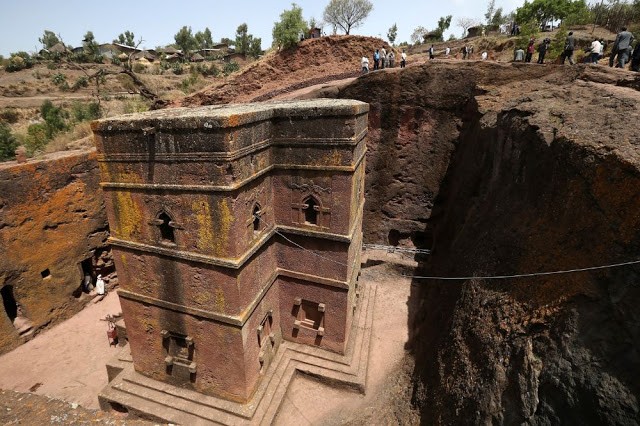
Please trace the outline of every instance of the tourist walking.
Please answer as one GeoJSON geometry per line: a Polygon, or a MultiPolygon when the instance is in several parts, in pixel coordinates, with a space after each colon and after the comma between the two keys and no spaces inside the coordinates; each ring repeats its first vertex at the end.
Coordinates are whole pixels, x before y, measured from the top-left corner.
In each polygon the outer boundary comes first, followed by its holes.
{"type": "Polygon", "coordinates": [[[565,41],[564,49],[561,55],[561,63],[564,64],[566,59],[568,59],[570,65],[574,65],[573,59],[573,55],[575,46],[575,39],[572,31],[570,31],[565,41]]]}
{"type": "Polygon", "coordinates": [[[401,54],[401,58],[400,67],[403,68],[406,66],[406,56],[407,58],[405,51],[403,50],[401,54]]]}
{"type": "Polygon", "coordinates": [[[374,66],[373,70],[378,70],[379,68],[380,58],[380,54],[378,49],[376,49],[373,55],[374,66]]]}
{"type": "Polygon", "coordinates": [[[429,49],[428,51],[429,55],[429,59],[431,60],[434,59],[434,48],[433,44],[432,44],[429,49]]]}
{"type": "Polygon", "coordinates": [[[382,69],[384,69],[387,65],[386,60],[387,62],[387,53],[385,48],[383,46],[380,51],[381,70],[382,69]]]}
{"type": "Polygon", "coordinates": [[[393,68],[395,65],[395,55],[393,51],[390,51],[387,56],[388,56],[389,67],[393,68]]]}
{"type": "Polygon", "coordinates": [[[590,63],[598,64],[598,63],[600,56],[601,45],[600,41],[596,38],[591,44],[590,63]]]}
{"type": "Polygon", "coordinates": [[[620,32],[617,35],[614,43],[613,50],[618,54],[618,60],[616,66],[620,68],[624,68],[629,59],[631,51],[631,46],[634,39],[633,34],[628,31],[626,27],[622,27],[620,32]]]}

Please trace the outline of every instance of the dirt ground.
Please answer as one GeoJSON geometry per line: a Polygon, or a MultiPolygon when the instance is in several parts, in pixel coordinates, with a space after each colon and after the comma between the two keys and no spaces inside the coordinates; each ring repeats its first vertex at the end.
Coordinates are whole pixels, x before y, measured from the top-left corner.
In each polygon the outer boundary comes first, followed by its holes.
{"type": "MultiPolygon", "coordinates": [[[[0,405],[0,421],[4,424],[20,424],[26,421],[30,424],[81,424],[94,421],[112,424],[139,424],[126,422],[120,413],[105,413],[98,411],[97,393],[108,383],[105,364],[116,352],[115,346],[110,346],[106,335],[107,323],[103,320],[107,314],[120,314],[120,304],[115,292],[111,292],[100,302],[90,304],[80,313],[63,323],[43,333],[11,352],[0,357],[0,405]]],[[[366,396],[343,388],[332,387],[299,374],[291,384],[276,420],[276,424],[364,424],[367,417],[374,412],[377,419],[380,412],[393,411],[394,386],[402,391],[410,387],[405,367],[406,345],[408,338],[408,309],[411,280],[402,277],[392,264],[380,264],[363,269],[361,280],[377,283],[378,288],[375,307],[366,396]]],[[[409,409],[404,410],[405,423],[415,423],[409,409]]],[[[389,259],[391,255],[376,252],[378,256],[389,259]]],[[[394,418],[393,414],[387,413],[388,418],[394,418]]],[[[395,261],[403,261],[395,255],[395,261]]]]}

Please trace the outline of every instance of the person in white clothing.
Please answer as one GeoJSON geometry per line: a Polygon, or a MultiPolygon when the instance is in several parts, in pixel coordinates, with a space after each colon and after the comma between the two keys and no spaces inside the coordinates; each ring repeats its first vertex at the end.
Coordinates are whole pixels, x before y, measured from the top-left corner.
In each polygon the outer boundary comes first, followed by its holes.
{"type": "Polygon", "coordinates": [[[403,68],[406,66],[406,58],[407,56],[403,49],[401,56],[401,61],[400,65],[402,69],[403,68]]]}
{"type": "Polygon", "coordinates": [[[487,60],[488,56],[488,53],[485,51],[483,51],[481,55],[482,60],[487,60]]]}
{"type": "Polygon", "coordinates": [[[599,40],[598,39],[594,39],[594,40],[591,44],[590,63],[593,63],[598,64],[598,61],[600,56],[601,44],[599,40]]]}
{"type": "Polygon", "coordinates": [[[98,295],[104,295],[105,293],[105,285],[104,280],[103,280],[101,275],[99,275],[97,276],[96,287],[96,291],[98,295]]]}

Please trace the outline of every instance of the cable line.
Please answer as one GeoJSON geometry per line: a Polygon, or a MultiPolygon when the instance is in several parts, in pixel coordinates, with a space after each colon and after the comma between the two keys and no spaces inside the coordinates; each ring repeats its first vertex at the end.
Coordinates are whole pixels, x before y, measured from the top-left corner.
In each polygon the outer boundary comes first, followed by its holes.
{"type": "MultiPolygon", "coordinates": [[[[590,267],[578,268],[563,270],[539,272],[517,274],[505,275],[483,276],[466,276],[454,277],[409,275],[399,274],[380,274],[396,277],[400,276],[404,278],[424,280],[432,280],[457,281],[478,279],[481,280],[496,280],[511,279],[558,275],[592,271],[613,268],[622,267],[631,265],[640,264],[640,260],[629,261],[590,267]]],[[[275,233],[290,243],[303,250],[310,253],[319,258],[346,267],[350,267],[347,264],[331,259],[304,247],[285,236],[275,226],[275,233]]],[[[380,248],[381,247],[393,247],[387,246],[363,244],[363,248],[372,247],[380,248]]],[[[260,220],[259,216],[254,215],[260,220]]],[[[430,250],[424,250],[430,253],[430,250]]]]}

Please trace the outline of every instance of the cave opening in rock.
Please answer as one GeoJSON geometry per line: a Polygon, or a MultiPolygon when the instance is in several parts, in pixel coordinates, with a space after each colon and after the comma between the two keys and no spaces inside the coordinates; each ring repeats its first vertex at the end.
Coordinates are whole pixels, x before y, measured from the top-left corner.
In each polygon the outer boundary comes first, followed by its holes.
{"type": "Polygon", "coordinates": [[[395,229],[391,229],[388,234],[388,244],[392,246],[398,246],[400,242],[400,231],[399,231],[395,229]]]}
{"type": "Polygon", "coordinates": [[[50,269],[49,270],[48,268],[40,272],[42,278],[45,279],[50,277],[51,276],[50,269]]]}
{"type": "Polygon", "coordinates": [[[5,311],[12,323],[17,316],[18,312],[18,305],[13,293],[13,285],[6,285],[0,289],[0,293],[2,296],[3,304],[5,311]]]}

